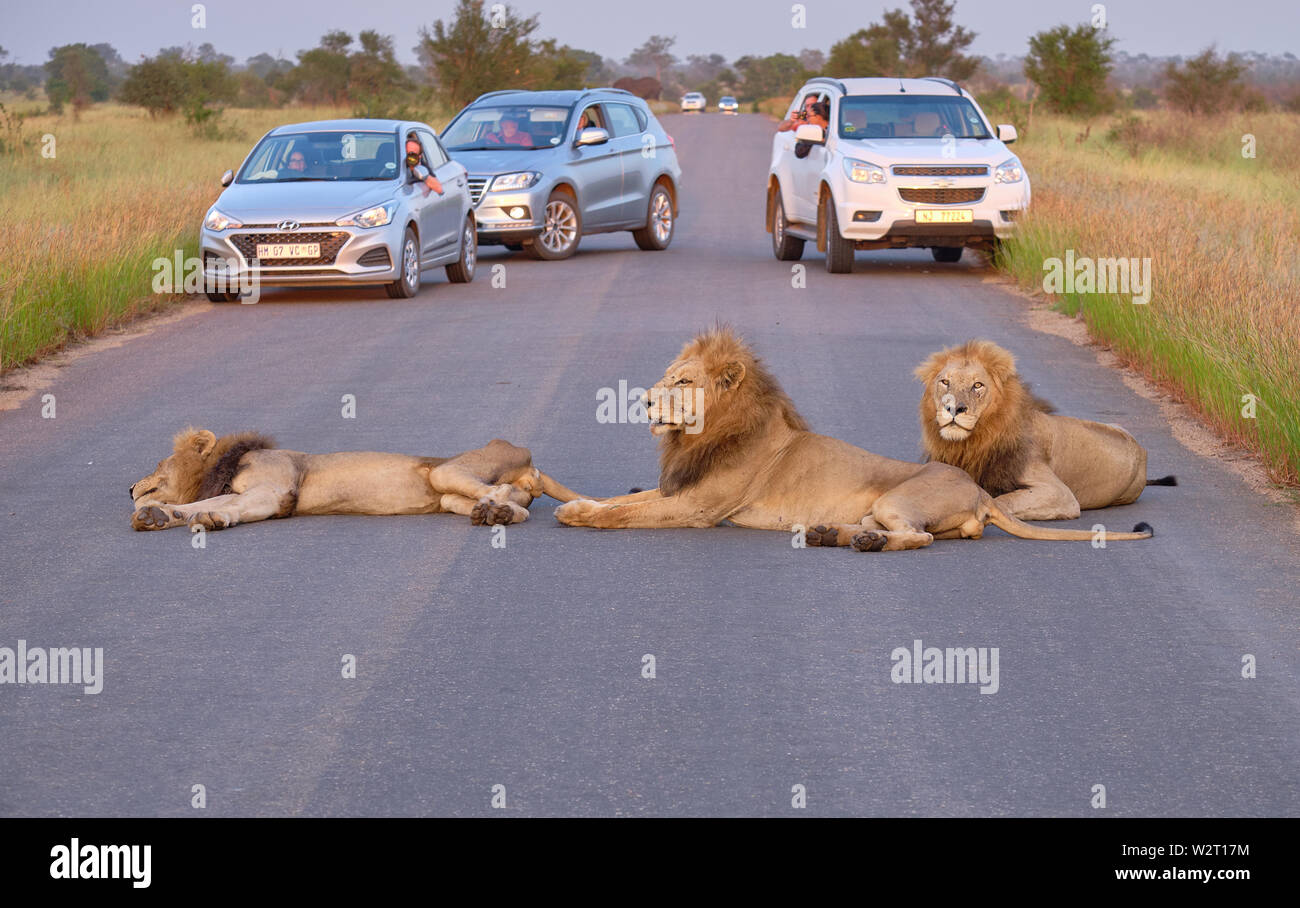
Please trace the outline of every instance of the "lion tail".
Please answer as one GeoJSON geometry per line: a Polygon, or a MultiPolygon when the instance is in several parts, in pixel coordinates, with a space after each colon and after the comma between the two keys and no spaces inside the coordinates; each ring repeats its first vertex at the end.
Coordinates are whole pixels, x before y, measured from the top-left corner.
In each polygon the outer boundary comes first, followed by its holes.
{"type": "Polygon", "coordinates": [[[1145,484],[1147,486],[1177,486],[1178,482],[1175,475],[1169,475],[1155,479],[1148,479],[1145,484]]]}
{"type": "Polygon", "coordinates": [[[550,497],[561,502],[567,502],[586,497],[568,488],[545,473],[540,473],[544,493],[550,497]]]}
{"type": "MultiPolygon", "coordinates": [[[[1025,539],[1071,541],[1088,541],[1097,538],[1098,534],[1090,530],[1077,530],[1043,527],[1027,523],[1005,513],[995,503],[989,502],[989,523],[1014,536],[1025,539]]],[[[1148,539],[1154,535],[1154,529],[1148,524],[1143,522],[1136,525],[1132,532],[1118,532],[1104,531],[1105,541],[1118,541],[1148,539]]]]}

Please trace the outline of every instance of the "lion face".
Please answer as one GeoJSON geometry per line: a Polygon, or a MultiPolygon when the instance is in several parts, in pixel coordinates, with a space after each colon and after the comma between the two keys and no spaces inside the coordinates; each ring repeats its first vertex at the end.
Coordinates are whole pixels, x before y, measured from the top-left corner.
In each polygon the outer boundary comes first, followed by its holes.
{"type": "Polygon", "coordinates": [[[187,429],[175,435],[173,454],[160,461],[153,472],[131,486],[130,493],[136,507],[159,504],[183,504],[195,501],[204,472],[205,460],[216,445],[216,436],[208,430],[187,429]]]}
{"type": "Polygon", "coordinates": [[[941,437],[949,441],[961,441],[966,439],[975,428],[981,416],[990,403],[992,380],[987,370],[977,362],[960,362],[950,361],[939,373],[931,384],[930,393],[934,406],[934,415],[941,437]]]}
{"type": "Polygon", "coordinates": [[[718,364],[711,369],[699,357],[689,357],[676,360],[668,367],[663,378],[648,390],[644,400],[652,434],[662,436],[677,432],[693,435],[702,432],[705,408],[717,402],[720,396],[734,391],[743,380],[746,370],[743,362],[735,361],[718,364]]]}

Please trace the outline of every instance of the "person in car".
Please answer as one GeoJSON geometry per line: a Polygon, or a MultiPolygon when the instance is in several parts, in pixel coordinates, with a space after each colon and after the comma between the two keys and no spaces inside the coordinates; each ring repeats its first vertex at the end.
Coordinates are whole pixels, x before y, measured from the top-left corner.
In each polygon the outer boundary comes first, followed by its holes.
{"type": "Polygon", "coordinates": [[[805,99],[801,109],[792,114],[791,118],[781,122],[778,127],[777,132],[793,131],[802,125],[820,125],[825,131],[829,126],[829,105],[821,101],[814,95],[810,95],[805,99]]]}
{"type": "Polygon", "coordinates": [[[487,137],[487,141],[494,144],[506,144],[526,146],[531,146],[533,142],[531,136],[527,133],[520,131],[518,121],[507,117],[501,119],[499,134],[491,134],[487,137]]]}
{"type": "Polygon", "coordinates": [[[419,181],[424,183],[426,187],[426,195],[430,190],[442,195],[444,191],[441,182],[422,164],[422,149],[417,139],[413,135],[408,137],[405,147],[406,151],[406,163],[411,172],[419,181]]]}
{"type": "Polygon", "coordinates": [[[306,159],[304,153],[296,150],[290,153],[288,164],[288,169],[296,174],[304,174],[306,170],[306,159]]]}

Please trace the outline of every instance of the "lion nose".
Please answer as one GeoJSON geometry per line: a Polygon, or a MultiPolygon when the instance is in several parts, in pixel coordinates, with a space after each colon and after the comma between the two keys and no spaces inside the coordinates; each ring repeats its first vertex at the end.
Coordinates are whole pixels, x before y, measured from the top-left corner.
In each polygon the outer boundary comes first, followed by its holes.
{"type": "Polygon", "coordinates": [[[956,409],[954,415],[959,415],[967,411],[968,408],[964,405],[959,405],[956,409]]]}

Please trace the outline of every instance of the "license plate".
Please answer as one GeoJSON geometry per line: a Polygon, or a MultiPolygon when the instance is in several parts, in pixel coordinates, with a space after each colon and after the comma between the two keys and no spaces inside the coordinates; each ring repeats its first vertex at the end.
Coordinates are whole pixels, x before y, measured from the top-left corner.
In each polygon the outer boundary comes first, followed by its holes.
{"type": "Polygon", "coordinates": [[[915,219],[917,223],[939,224],[948,223],[973,223],[973,210],[952,210],[918,209],[915,213],[915,219]]]}
{"type": "Polygon", "coordinates": [[[256,258],[263,260],[309,258],[320,258],[320,243],[291,243],[289,244],[256,244],[256,258]]]}

